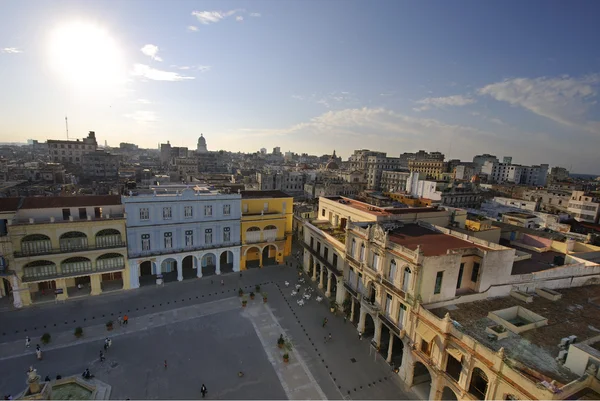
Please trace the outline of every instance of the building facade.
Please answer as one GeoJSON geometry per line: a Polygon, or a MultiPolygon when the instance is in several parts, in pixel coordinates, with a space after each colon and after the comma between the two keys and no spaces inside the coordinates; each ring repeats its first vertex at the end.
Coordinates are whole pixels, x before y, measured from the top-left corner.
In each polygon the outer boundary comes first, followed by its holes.
{"type": "Polygon", "coordinates": [[[599,196],[581,191],[573,191],[568,204],[568,212],[578,221],[597,224],[600,219],[600,198],[599,196]]]}
{"type": "Polygon", "coordinates": [[[96,151],[83,154],[82,159],[83,177],[88,180],[101,180],[116,181],[118,177],[120,161],[120,157],[118,156],[102,150],[96,150],[96,151]]]}
{"type": "Polygon", "coordinates": [[[181,191],[173,191],[135,196],[124,196],[122,200],[127,214],[127,232],[131,287],[136,288],[142,285],[154,283],[157,275],[166,281],[187,279],[226,272],[238,271],[240,264],[240,224],[241,198],[239,194],[223,194],[203,188],[188,188],[181,191]]]}
{"type": "Polygon", "coordinates": [[[285,257],[290,255],[292,242],[293,210],[293,198],[282,191],[241,191],[241,235],[242,241],[240,269],[256,268],[283,263],[285,257]]]}
{"type": "Polygon", "coordinates": [[[125,289],[130,288],[127,259],[126,233],[124,213],[124,209],[119,196],[76,196],[74,197],[37,197],[20,199],[17,209],[6,221],[8,238],[11,242],[10,269],[13,274],[12,292],[15,298],[15,305],[20,304],[24,306],[45,301],[63,300],[67,298],[89,295],[98,295],[105,291],[125,289]]]}
{"type": "Polygon", "coordinates": [[[97,143],[94,131],[90,131],[87,137],[82,140],[47,140],[49,156],[52,162],[69,163],[77,165],[81,165],[83,161],[83,154],[90,152],[95,152],[97,149],[97,143]]]}
{"type": "Polygon", "coordinates": [[[402,192],[406,191],[407,183],[410,175],[410,171],[383,171],[381,177],[380,187],[382,192],[402,192]]]}

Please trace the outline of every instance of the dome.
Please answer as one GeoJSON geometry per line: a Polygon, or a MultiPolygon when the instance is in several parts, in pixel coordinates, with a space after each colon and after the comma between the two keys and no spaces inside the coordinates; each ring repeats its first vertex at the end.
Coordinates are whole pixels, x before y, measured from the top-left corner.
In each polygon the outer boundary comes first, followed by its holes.
{"type": "Polygon", "coordinates": [[[206,141],[202,134],[201,135],[198,140],[198,144],[204,144],[205,146],[206,142],[206,141]]]}
{"type": "Polygon", "coordinates": [[[339,167],[335,161],[329,161],[326,166],[325,168],[328,170],[338,170],[339,168],[339,167]]]}

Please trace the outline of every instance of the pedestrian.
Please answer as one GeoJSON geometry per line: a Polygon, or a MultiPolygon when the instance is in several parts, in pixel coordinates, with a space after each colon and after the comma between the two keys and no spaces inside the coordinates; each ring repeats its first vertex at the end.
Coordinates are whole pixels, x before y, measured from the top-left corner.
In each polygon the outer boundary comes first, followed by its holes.
{"type": "Polygon", "coordinates": [[[167,364],[167,360],[164,360],[164,368],[167,369],[168,365],[167,364]]]}
{"type": "Polygon", "coordinates": [[[108,347],[109,349],[112,345],[112,339],[110,338],[108,338],[108,347]]]}
{"type": "Polygon", "coordinates": [[[44,380],[46,382],[50,382],[51,380],[49,376],[50,375],[47,375],[44,380]]]}
{"type": "Polygon", "coordinates": [[[37,349],[36,350],[36,355],[38,360],[41,360],[42,358],[42,352],[39,348],[37,349]]]}
{"type": "Polygon", "coordinates": [[[61,380],[62,378],[62,377],[59,373],[56,377],[56,380],[61,380]]]}
{"type": "Polygon", "coordinates": [[[128,315],[125,314],[123,317],[123,325],[128,325],[128,315]]]}
{"type": "Polygon", "coordinates": [[[332,333],[329,333],[328,337],[328,341],[331,341],[332,339],[332,333]]]}
{"type": "Polygon", "coordinates": [[[362,340],[362,337],[363,333],[359,331],[358,334],[359,341],[360,340],[362,340]]]}
{"type": "Polygon", "coordinates": [[[222,278],[221,282],[221,286],[224,286],[224,281],[222,278]]]}
{"type": "Polygon", "coordinates": [[[347,315],[344,315],[344,316],[343,320],[345,324],[347,321],[347,315]]]}
{"type": "Polygon", "coordinates": [[[118,322],[119,326],[122,326],[123,324],[123,320],[121,316],[119,314],[118,318],[118,322]]]}
{"type": "Polygon", "coordinates": [[[29,348],[30,346],[31,341],[29,336],[26,336],[25,342],[26,348],[29,348]]]}
{"type": "Polygon", "coordinates": [[[105,359],[104,353],[101,351],[100,350],[99,359],[100,357],[100,362],[103,362],[105,359]]]}
{"type": "Polygon", "coordinates": [[[205,398],[206,392],[207,394],[207,389],[205,385],[203,383],[201,387],[202,398],[205,398]]]}
{"type": "Polygon", "coordinates": [[[324,329],[327,323],[328,323],[328,319],[325,317],[323,320],[322,326],[324,329]]]}

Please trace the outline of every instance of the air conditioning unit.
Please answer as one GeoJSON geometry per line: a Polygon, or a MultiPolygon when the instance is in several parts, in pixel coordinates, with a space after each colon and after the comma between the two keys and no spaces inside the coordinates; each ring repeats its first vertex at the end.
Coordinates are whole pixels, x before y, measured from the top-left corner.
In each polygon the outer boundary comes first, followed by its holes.
{"type": "Polygon", "coordinates": [[[562,338],[560,343],[559,346],[561,348],[565,348],[570,344],[569,339],[568,337],[564,337],[566,338],[562,338]]]}
{"type": "Polygon", "coordinates": [[[577,336],[573,335],[572,335],[568,337],[569,343],[570,344],[574,344],[577,340],[577,336]]]}
{"type": "Polygon", "coordinates": [[[557,359],[557,361],[560,361],[564,363],[566,360],[568,352],[567,350],[560,350],[557,359]]]}

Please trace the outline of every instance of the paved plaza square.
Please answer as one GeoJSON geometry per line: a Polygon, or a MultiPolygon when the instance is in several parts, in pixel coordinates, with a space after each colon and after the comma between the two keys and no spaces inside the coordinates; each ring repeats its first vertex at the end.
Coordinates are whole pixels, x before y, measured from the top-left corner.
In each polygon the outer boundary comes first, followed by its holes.
{"type": "Polygon", "coordinates": [[[285,281],[297,282],[298,275],[294,267],[276,266],[242,273],[208,277],[98,297],[88,297],[58,305],[49,304],[18,311],[0,312],[1,329],[0,346],[0,388],[3,394],[16,394],[24,388],[27,368],[32,364],[43,377],[49,376],[79,374],[87,367],[102,381],[112,386],[111,399],[196,399],[200,397],[200,386],[204,383],[208,389],[207,399],[415,399],[380,356],[374,353],[368,343],[358,339],[355,327],[330,313],[325,305],[312,301],[300,308],[284,285],[285,281]],[[248,294],[257,283],[269,294],[266,305],[261,299],[249,300],[247,308],[242,308],[237,292],[241,286],[248,294]],[[275,342],[281,333],[293,343],[289,364],[284,363],[275,342]],[[42,332],[51,332],[53,340],[43,347],[44,360],[36,361],[34,349],[42,332]],[[131,323],[108,332],[105,327],[106,321],[125,313],[129,315],[131,323]],[[100,362],[98,356],[107,334],[114,340],[105,362],[100,362]],[[76,340],[72,331],[79,326],[83,327],[85,336],[76,340]],[[33,347],[28,351],[24,348],[25,334],[32,338],[33,347]],[[330,331],[334,340],[326,344],[323,339],[330,331]],[[320,323],[326,315],[330,321],[324,330],[320,323]],[[245,374],[238,378],[239,370],[245,374]]]}

